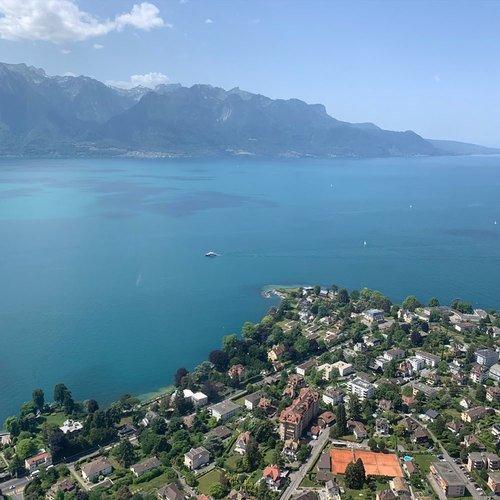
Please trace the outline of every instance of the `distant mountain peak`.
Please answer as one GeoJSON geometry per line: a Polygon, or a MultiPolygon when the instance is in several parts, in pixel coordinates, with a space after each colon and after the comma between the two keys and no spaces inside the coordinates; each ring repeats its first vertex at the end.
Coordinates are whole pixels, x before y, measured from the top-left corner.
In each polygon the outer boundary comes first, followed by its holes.
{"type": "Polygon", "coordinates": [[[178,84],[161,84],[153,89],[139,86],[130,89],[116,88],[86,76],[47,76],[44,70],[23,64],[0,63],[0,154],[41,155],[99,155],[122,154],[205,156],[249,155],[279,157],[327,157],[342,156],[355,157],[427,155],[448,154],[459,149],[456,144],[425,140],[413,131],[397,132],[384,130],[372,123],[347,123],[331,117],[323,104],[309,104],[299,99],[273,99],[235,87],[227,91],[220,87],[206,84],[197,84],[187,87],[178,84]]]}

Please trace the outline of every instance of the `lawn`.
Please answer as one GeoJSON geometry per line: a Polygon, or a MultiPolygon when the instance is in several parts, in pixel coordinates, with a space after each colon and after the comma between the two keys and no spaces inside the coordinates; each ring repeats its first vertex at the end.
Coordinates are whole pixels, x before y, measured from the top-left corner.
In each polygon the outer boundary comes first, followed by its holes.
{"type": "Polygon", "coordinates": [[[56,412],[58,413],[53,413],[48,415],[44,415],[44,422],[48,424],[53,424],[58,426],[62,426],[63,422],[68,419],[68,417],[65,413],[61,412],[56,412]]]}
{"type": "Polygon", "coordinates": [[[168,473],[164,473],[144,483],[134,484],[130,485],[130,489],[132,493],[136,493],[138,491],[148,492],[159,488],[166,484],[168,480],[168,473]]]}
{"type": "Polygon", "coordinates": [[[240,460],[242,456],[233,452],[227,456],[225,460],[224,467],[232,471],[236,471],[236,465],[238,461],[239,460],[240,460]]]}
{"type": "Polygon", "coordinates": [[[220,482],[222,471],[216,468],[201,476],[197,477],[199,483],[198,488],[200,492],[209,495],[211,486],[215,484],[220,484],[220,482]]]}
{"type": "Polygon", "coordinates": [[[437,461],[437,457],[435,455],[422,453],[413,454],[414,461],[418,466],[423,475],[427,475],[429,472],[429,467],[431,463],[437,461]]]}

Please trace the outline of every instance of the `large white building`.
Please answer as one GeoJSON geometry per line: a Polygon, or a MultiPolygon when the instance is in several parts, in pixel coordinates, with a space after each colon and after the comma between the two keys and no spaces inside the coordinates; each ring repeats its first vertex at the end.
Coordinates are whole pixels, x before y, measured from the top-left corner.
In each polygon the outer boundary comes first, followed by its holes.
{"type": "Polygon", "coordinates": [[[357,395],[361,401],[362,400],[368,399],[372,397],[375,391],[374,385],[360,378],[357,377],[352,380],[348,382],[348,387],[351,393],[357,395]]]}

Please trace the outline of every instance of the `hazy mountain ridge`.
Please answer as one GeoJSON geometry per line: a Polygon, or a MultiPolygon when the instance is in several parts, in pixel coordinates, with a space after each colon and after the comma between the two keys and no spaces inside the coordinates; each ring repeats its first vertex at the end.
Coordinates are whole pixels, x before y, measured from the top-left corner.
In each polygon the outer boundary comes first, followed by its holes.
{"type": "Polygon", "coordinates": [[[37,156],[54,155],[109,155],[124,154],[202,156],[221,156],[237,154],[277,157],[311,156],[316,157],[347,156],[355,157],[469,154],[472,145],[465,145],[461,150],[456,142],[427,140],[412,131],[398,132],[384,130],[371,123],[346,123],[331,117],[322,104],[309,104],[297,99],[272,99],[235,88],[228,91],[221,88],[198,84],[189,88],[176,84],[162,84],[153,90],[139,87],[128,90],[115,88],[86,76],[47,76],[43,70],[22,64],[0,64],[0,154],[37,156]]]}

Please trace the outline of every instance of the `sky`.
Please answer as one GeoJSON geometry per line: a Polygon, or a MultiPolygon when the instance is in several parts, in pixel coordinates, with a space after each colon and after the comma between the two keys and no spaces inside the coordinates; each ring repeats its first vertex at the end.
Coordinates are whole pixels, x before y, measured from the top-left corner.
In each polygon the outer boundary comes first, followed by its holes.
{"type": "Polygon", "coordinates": [[[500,1],[444,0],[422,1],[218,0],[38,0],[0,0],[0,61],[14,63],[22,62],[44,68],[48,74],[82,74],[121,86],[146,85],[167,82],[185,84],[206,83],[229,89],[235,87],[277,98],[299,98],[311,103],[323,103],[334,118],[354,122],[371,122],[390,130],[413,130],[427,138],[452,139],[500,147],[500,1]]]}

